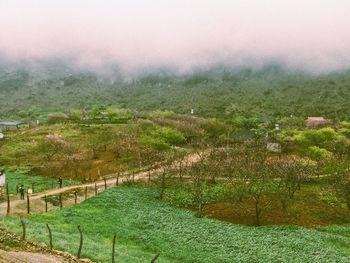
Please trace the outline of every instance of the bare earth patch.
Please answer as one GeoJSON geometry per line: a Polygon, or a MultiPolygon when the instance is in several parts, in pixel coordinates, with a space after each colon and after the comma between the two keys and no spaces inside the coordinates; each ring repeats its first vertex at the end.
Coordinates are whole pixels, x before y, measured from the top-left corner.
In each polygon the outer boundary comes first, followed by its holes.
{"type": "Polygon", "coordinates": [[[17,252],[0,250],[0,262],[3,263],[31,263],[35,262],[46,263],[54,263],[69,262],[69,260],[63,258],[58,256],[48,254],[44,254],[28,252],[17,252]]]}

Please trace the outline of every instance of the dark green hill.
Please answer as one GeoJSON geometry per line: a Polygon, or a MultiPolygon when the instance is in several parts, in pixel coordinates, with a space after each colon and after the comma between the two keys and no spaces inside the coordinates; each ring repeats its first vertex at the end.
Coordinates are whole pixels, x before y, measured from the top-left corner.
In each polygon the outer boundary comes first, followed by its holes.
{"type": "Polygon", "coordinates": [[[323,115],[330,118],[343,119],[349,119],[350,113],[350,75],[347,71],[316,75],[287,70],[283,67],[276,65],[271,65],[256,69],[230,69],[223,67],[218,67],[207,70],[198,70],[185,74],[176,74],[165,71],[140,75],[136,78],[122,78],[120,73],[98,74],[88,71],[78,71],[58,63],[45,63],[40,66],[33,67],[27,65],[22,67],[10,68],[6,65],[0,66],[0,110],[1,117],[9,117],[18,115],[18,110],[27,110],[35,106],[47,110],[56,110],[65,111],[72,108],[80,109],[92,104],[118,104],[122,106],[139,110],[171,110],[181,113],[188,113],[192,107],[196,113],[203,116],[226,117],[242,115],[249,116],[287,116],[291,115],[303,117],[311,115],[323,115]]]}

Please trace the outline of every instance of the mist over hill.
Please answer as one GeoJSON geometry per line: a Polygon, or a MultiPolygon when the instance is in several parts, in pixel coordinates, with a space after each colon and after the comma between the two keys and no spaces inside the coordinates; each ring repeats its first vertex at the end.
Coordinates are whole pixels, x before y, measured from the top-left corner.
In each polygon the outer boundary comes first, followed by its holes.
{"type": "Polygon", "coordinates": [[[350,59],[349,9],[349,1],[339,0],[336,5],[332,0],[258,1],[235,1],[189,0],[149,1],[139,0],[102,2],[97,0],[26,1],[0,1],[0,118],[20,118],[20,111],[67,111],[89,107],[94,104],[143,110],[171,110],[181,113],[189,113],[192,107],[198,115],[211,117],[230,118],[237,116],[294,116],[323,115],[330,118],[347,119],[350,114],[348,107],[350,83],[349,79],[350,59]]]}
{"type": "Polygon", "coordinates": [[[217,64],[210,67],[197,67],[183,73],[171,68],[149,68],[136,74],[125,74],[115,65],[109,66],[100,71],[93,69],[77,67],[74,63],[68,60],[56,59],[44,60],[15,62],[8,60],[2,60],[0,67],[0,105],[2,118],[18,117],[18,112],[36,107],[49,111],[68,111],[74,109],[83,109],[94,104],[105,105],[116,105],[141,111],[146,110],[170,110],[180,113],[188,113],[193,108],[197,114],[202,116],[228,118],[239,116],[270,116],[275,117],[292,115],[303,117],[314,115],[323,115],[330,118],[347,119],[350,114],[348,103],[350,96],[350,75],[348,70],[337,71],[328,73],[314,74],[300,70],[293,69],[278,63],[269,63],[264,65],[235,67],[222,64],[217,64]]]}

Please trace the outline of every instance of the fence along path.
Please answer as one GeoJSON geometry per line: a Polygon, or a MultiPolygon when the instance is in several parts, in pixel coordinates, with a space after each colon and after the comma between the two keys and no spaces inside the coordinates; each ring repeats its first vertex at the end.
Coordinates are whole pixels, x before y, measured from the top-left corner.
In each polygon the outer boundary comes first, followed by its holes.
{"type": "MultiPolygon", "coordinates": [[[[60,188],[48,190],[46,191],[30,195],[30,202],[40,199],[44,198],[46,196],[58,195],[67,192],[80,189],[90,188],[94,188],[96,183],[96,187],[105,187],[105,180],[98,181],[74,186],[68,186],[60,188]]],[[[164,168],[164,166],[148,171],[143,171],[133,174],[133,180],[135,181],[144,179],[148,178],[149,174],[156,174],[162,172],[164,168]]],[[[187,163],[188,166],[199,161],[200,159],[200,154],[197,153],[193,153],[186,156],[182,162],[183,163],[187,163]]],[[[19,205],[23,205],[27,200],[14,199],[16,200],[11,200],[10,204],[11,210],[15,208],[19,205]]],[[[0,205],[0,216],[4,216],[8,213],[6,211],[7,209],[7,202],[2,202],[0,205]]],[[[131,179],[129,178],[131,174],[128,174],[129,177],[123,176],[119,176],[119,184],[121,184],[131,179]]],[[[116,178],[106,179],[106,185],[116,185],[116,178]]],[[[179,162],[175,160],[170,167],[176,168],[179,164],[179,162]]]]}

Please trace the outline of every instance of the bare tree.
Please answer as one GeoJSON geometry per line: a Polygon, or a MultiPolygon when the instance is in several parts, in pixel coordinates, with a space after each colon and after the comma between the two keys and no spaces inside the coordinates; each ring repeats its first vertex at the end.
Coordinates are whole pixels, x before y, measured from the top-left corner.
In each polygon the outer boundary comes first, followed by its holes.
{"type": "Polygon", "coordinates": [[[162,171],[159,173],[158,174],[158,185],[160,193],[159,197],[161,200],[164,199],[165,193],[167,186],[167,179],[170,177],[173,172],[173,168],[174,156],[173,154],[168,154],[164,153],[164,156],[165,162],[164,162],[162,171]]]}
{"type": "Polygon", "coordinates": [[[248,199],[252,199],[255,207],[253,208],[255,225],[260,225],[263,212],[267,210],[270,206],[270,202],[267,197],[273,190],[272,180],[267,161],[267,153],[263,144],[259,141],[253,141],[240,145],[236,145],[232,150],[231,154],[227,155],[229,159],[227,169],[227,177],[232,186],[232,191],[231,193],[233,202],[241,201],[248,199]]]}
{"type": "Polygon", "coordinates": [[[162,172],[160,172],[160,177],[159,175],[160,181],[160,193],[159,197],[162,201],[163,200],[165,192],[166,184],[166,170],[164,167],[162,172]]]}
{"type": "Polygon", "coordinates": [[[63,141],[63,139],[58,136],[56,136],[52,135],[51,137],[42,139],[38,144],[37,147],[37,151],[41,153],[45,156],[45,160],[47,161],[51,161],[56,155],[63,151],[66,145],[65,141],[63,141]]]}
{"type": "Polygon", "coordinates": [[[197,216],[202,218],[203,214],[203,210],[205,206],[209,201],[208,192],[208,187],[206,179],[210,172],[208,168],[209,167],[208,163],[207,154],[203,152],[198,153],[199,160],[190,167],[189,171],[192,183],[192,192],[191,190],[193,202],[197,209],[197,216]]]}
{"type": "Polygon", "coordinates": [[[340,158],[336,161],[338,162],[333,162],[332,169],[333,169],[332,174],[333,172],[334,187],[336,195],[341,199],[345,201],[345,202],[350,213],[350,164],[348,159],[339,157],[340,158]]]}
{"type": "Polygon", "coordinates": [[[277,186],[275,194],[278,199],[281,203],[283,209],[286,210],[289,203],[294,200],[295,194],[300,189],[303,182],[316,172],[316,166],[314,162],[310,160],[300,158],[290,155],[288,159],[281,159],[273,161],[270,165],[273,166],[270,172],[274,178],[277,186]]]}

